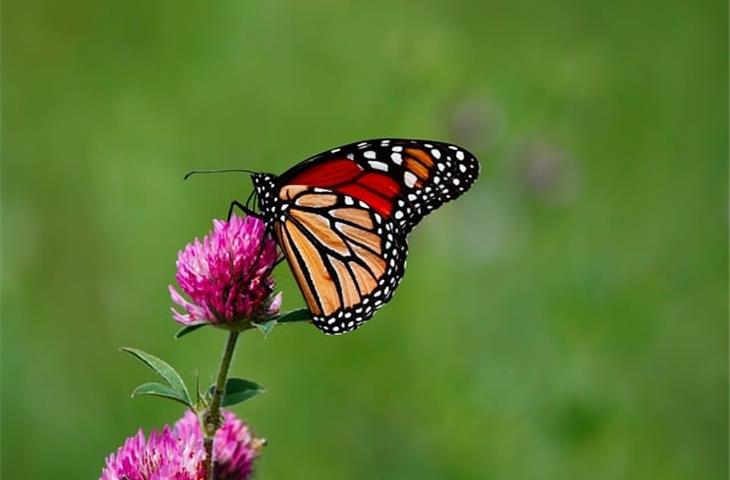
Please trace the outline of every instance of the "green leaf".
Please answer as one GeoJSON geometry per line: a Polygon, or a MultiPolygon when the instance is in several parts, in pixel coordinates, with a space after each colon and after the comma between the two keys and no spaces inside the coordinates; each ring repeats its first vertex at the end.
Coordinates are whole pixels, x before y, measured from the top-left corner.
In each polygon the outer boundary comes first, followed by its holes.
{"type": "Polygon", "coordinates": [[[163,378],[176,393],[181,398],[190,406],[192,403],[188,391],[180,375],[166,362],[155,356],[135,348],[124,347],[121,350],[135,357],[141,361],[163,378]]]}
{"type": "Polygon", "coordinates": [[[311,321],[311,314],[309,310],[305,308],[286,312],[278,316],[262,322],[260,323],[253,323],[253,325],[263,333],[267,337],[276,325],[284,323],[290,323],[306,321],[311,321]]]}
{"type": "MultiPolygon", "coordinates": [[[[265,391],[265,389],[260,385],[252,381],[233,377],[228,379],[227,379],[221,404],[224,407],[235,405],[245,401],[265,391]]],[[[212,385],[209,390],[211,397],[216,386],[212,385]]]]}
{"type": "Polygon", "coordinates": [[[277,320],[276,319],[272,319],[261,323],[253,323],[253,325],[263,333],[266,338],[277,324],[277,320]]]}
{"type": "Polygon", "coordinates": [[[177,331],[175,335],[174,336],[175,339],[179,339],[186,335],[195,331],[207,325],[208,324],[198,324],[194,325],[189,325],[184,327],[177,331]]]}
{"type": "Polygon", "coordinates": [[[277,323],[289,323],[305,321],[311,321],[311,312],[305,308],[300,309],[287,312],[281,315],[275,319],[277,323]]]}
{"type": "Polygon", "coordinates": [[[179,395],[172,387],[158,383],[153,382],[140,385],[134,389],[131,395],[133,397],[140,395],[150,395],[175,400],[187,406],[192,407],[192,405],[184,398],[179,395]]]}

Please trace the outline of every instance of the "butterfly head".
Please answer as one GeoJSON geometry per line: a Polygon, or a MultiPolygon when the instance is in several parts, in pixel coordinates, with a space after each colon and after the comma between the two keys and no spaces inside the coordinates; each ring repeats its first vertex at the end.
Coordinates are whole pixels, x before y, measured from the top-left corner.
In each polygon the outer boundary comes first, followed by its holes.
{"type": "Polygon", "coordinates": [[[275,214],[277,206],[277,199],[275,195],[275,182],[276,176],[272,174],[260,173],[253,173],[251,176],[252,182],[258,198],[258,205],[260,212],[266,216],[272,216],[275,214]]]}

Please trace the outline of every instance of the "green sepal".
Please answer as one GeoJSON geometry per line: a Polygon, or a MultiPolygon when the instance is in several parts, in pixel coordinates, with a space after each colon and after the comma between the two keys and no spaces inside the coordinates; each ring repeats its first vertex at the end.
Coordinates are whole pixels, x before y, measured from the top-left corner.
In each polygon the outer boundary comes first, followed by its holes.
{"type": "Polygon", "coordinates": [[[131,395],[133,398],[139,395],[150,395],[170,399],[181,403],[189,407],[194,407],[186,399],[182,397],[170,386],[159,383],[152,382],[143,384],[137,387],[132,391],[131,395]]]}
{"type": "Polygon", "coordinates": [[[175,369],[166,362],[155,356],[135,348],[124,347],[120,350],[128,353],[141,361],[163,378],[177,395],[188,405],[193,405],[188,391],[181,377],[175,369]]]}

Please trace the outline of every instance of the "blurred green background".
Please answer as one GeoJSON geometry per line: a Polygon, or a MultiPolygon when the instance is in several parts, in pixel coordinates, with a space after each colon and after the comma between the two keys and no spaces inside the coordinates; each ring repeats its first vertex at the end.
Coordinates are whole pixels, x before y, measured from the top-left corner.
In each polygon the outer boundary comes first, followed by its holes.
{"type": "MultiPolygon", "coordinates": [[[[191,381],[195,372],[211,377],[226,335],[212,329],[175,342],[167,291],[178,250],[225,214],[229,200],[246,198],[251,186],[245,175],[210,176],[182,182],[182,173],[191,168],[240,167],[280,172],[311,154],[359,139],[384,136],[435,138],[460,143],[480,156],[484,175],[468,194],[429,217],[412,235],[408,274],[393,301],[362,329],[343,337],[326,337],[307,324],[279,328],[266,340],[253,331],[243,336],[232,373],[264,383],[268,393],[234,409],[270,442],[259,464],[259,479],[584,479],[725,479],[728,473],[727,2],[701,1],[385,1],[106,2],[75,0],[6,2],[3,13],[2,272],[2,472],[5,478],[98,478],[106,456],[139,428],[159,428],[181,416],[181,408],[156,398],[129,399],[130,390],[153,375],[116,349],[133,345],[167,358],[191,381]]],[[[286,266],[277,274],[287,309],[304,304],[286,266]]]]}

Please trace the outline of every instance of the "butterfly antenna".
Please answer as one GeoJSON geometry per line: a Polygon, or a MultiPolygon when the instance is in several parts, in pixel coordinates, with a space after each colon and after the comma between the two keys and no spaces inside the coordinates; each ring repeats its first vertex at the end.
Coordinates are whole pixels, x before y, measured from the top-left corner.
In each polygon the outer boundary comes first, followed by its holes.
{"type": "Polygon", "coordinates": [[[211,170],[193,170],[186,173],[183,179],[186,180],[193,175],[198,174],[207,174],[228,173],[233,172],[254,174],[259,173],[250,170],[242,169],[215,169],[211,170]]]}

